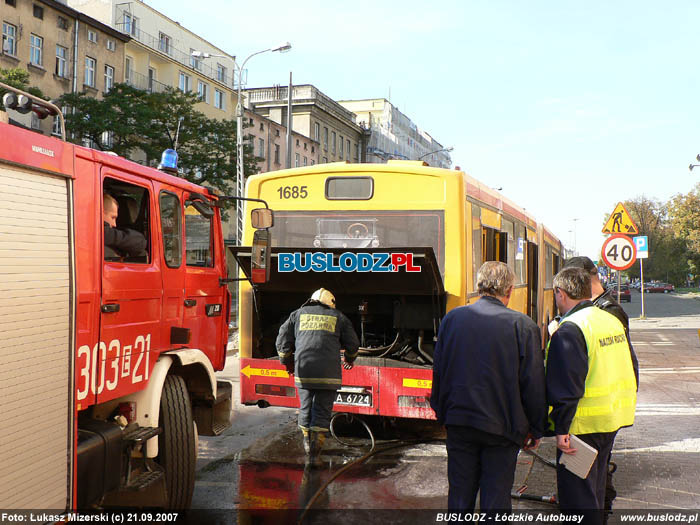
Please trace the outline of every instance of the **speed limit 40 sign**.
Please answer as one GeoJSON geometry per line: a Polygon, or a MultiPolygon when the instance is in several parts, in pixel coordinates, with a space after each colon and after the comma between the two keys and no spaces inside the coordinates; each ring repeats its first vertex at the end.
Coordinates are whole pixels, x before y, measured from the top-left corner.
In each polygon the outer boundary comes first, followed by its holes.
{"type": "Polygon", "coordinates": [[[602,257],[607,266],[615,270],[621,271],[630,268],[634,263],[636,259],[636,247],[633,241],[625,235],[617,234],[608,238],[603,245],[602,252],[602,257]]]}

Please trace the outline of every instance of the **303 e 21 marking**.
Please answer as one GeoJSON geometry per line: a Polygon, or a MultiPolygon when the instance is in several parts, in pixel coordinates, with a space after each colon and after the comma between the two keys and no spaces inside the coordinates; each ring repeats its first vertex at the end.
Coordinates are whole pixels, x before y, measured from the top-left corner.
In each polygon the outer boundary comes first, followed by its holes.
{"type": "Polygon", "coordinates": [[[95,344],[91,349],[89,345],[82,345],[77,352],[79,373],[77,397],[78,401],[85,399],[89,393],[100,395],[106,389],[111,392],[116,389],[121,379],[126,378],[125,380],[133,385],[144,381],[148,381],[149,377],[151,334],[137,336],[133,345],[123,345],[119,339],[114,339],[107,344],[101,341],[95,344]],[[132,355],[136,359],[132,369],[132,355]],[[84,361],[81,367],[80,362],[84,357],[84,361]],[[100,361],[104,366],[97,366],[100,361]]]}

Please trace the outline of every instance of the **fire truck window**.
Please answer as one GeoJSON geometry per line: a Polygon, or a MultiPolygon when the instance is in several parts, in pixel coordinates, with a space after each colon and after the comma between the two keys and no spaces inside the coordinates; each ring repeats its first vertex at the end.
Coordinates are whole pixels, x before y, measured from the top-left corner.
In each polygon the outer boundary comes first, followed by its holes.
{"type": "Polygon", "coordinates": [[[103,211],[105,252],[105,260],[133,263],[149,263],[150,259],[149,202],[149,195],[147,189],[121,181],[115,179],[105,178],[103,188],[103,211]]]}
{"type": "Polygon", "coordinates": [[[180,202],[177,196],[167,192],[161,192],[160,197],[160,211],[162,230],[162,237],[164,258],[168,267],[178,268],[181,264],[182,253],[181,240],[181,211],[180,202]]]}
{"type": "Polygon", "coordinates": [[[187,266],[205,267],[213,267],[214,263],[213,254],[213,240],[212,221],[199,213],[193,206],[189,205],[185,209],[186,256],[186,262],[187,266]]]}

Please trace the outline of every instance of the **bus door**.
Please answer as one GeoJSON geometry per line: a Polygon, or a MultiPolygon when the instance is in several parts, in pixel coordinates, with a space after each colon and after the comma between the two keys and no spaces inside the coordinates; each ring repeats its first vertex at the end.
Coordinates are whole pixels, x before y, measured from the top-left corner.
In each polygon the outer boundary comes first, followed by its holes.
{"type": "Polygon", "coordinates": [[[537,310],[538,298],[538,247],[535,243],[528,241],[527,244],[527,271],[528,309],[527,314],[537,323],[538,321],[538,314],[537,310]]]}

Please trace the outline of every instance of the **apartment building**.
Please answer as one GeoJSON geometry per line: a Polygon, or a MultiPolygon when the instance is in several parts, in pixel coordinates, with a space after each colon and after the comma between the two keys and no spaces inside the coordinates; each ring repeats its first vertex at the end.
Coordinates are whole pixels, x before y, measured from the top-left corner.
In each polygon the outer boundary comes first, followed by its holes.
{"type": "Polygon", "coordinates": [[[452,163],[449,153],[445,147],[434,139],[429,133],[421,129],[387,100],[383,98],[375,99],[349,100],[337,101],[341,106],[355,114],[357,122],[370,130],[370,135],[367,145],[367,162],[374,163],[380,163],[390,159],[423,160],[432,166],[446,168],[450,168],[452,163]]]}
{"type": "MultiPolygon", "coordinates": [[[[125,49],[130,37],[87,15],[54,0],[0,0],[2,24],[2,49],[0,55],[0,68],[25,68],[30,74],[29,85],[38,87],[44,94],[52,99],[58,98],[65,93],[86,91],[99,98],[117,82],[123,81],[125,49]]],[[[40,122],[33,113],[28,113],[20,123],[46,133],[59,130],[52,122],[40,122]]]]}
{"type": "MultiPolygon", "coordinates": [[[[343,161],[356,162],[364,162],[365,143],[369,136],[366,132],[355,120],[355,115],[311,85],[301,85],[292,87],[292,130],[310,139],[318,145],[319,153],[316,162],[323,163],[343,161]]],[[[274,86],[262,88],[253,88],[244,90],[245,95],[244,104],[248,108],[285,128],[287,124],[288,86],[274,86]]],[[[303,155],[303,148],[301,153],[295,150],[291,165],[294,166],[297,152],[303,155]]]]}
{"type": "Polygon", "coordinates": [[[227,53],[141,1],[99,0],[67,0],[69,5],[99,20],[131,38],[125,47],[124,68],[124,81],[136,88],[161,93],[167,86],[198,94],[201,101],[196,108],[210,118],[223,119],[234,119],[237,96],[234,86],[235,74],[235,56],[227,53]],[[194,56],[192,52],[198,52],[200,56],[194,56]]]}

